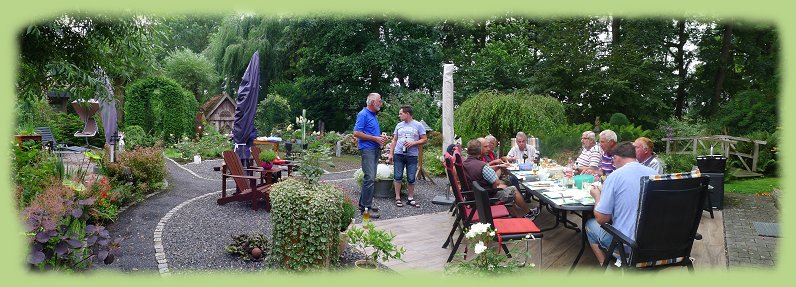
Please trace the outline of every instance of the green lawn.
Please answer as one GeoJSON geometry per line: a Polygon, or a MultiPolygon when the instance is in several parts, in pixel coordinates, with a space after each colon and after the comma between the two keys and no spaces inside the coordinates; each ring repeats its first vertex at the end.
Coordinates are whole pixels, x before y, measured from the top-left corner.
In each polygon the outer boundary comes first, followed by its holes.
{"type": "Polygon", "coordinates": [[[766,178],[744,179],[739,179],[726,182],[724,186],[725,192],[731,192],[747,194],[770,193],[772,192],[773,188],[779,188],[780,186],[779,178],[775,177],[764,177],[766,178]]]}

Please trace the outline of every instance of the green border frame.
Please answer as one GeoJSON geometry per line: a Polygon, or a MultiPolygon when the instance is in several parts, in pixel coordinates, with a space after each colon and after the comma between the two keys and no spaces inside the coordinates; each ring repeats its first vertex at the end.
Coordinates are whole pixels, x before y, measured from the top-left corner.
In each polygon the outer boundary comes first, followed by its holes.
{"type": "MultiPolygon", "coordinates": [[[[794,125],[783,125],[794,120],[795,114],[785,113],[796,106],[793,85],[796,81],[793,71],[796,66],[796,19],[791,12],[794,5],[781,1],[760,0],[752,2],[698,1],[673,0],[662,2],[606,0],[602,1],[578,1],[564,0],[539,3],[520,1],[426,1],[410,0],[386,2],[380,1],[246,1],[242,0],[210,1],[205,0],[185,1],[75,1],[34,0],[4,4],[1,14],[2,23],[0,63],[1,98],[4,112],[0,112],[0,129],[8,140],[0,141],[0,150],[9,151],[14,119],[13,109],[18,51],[16,35],[25,25],[42,18],[76,10],[99,12],[137,12],[165,14],[251,12],[266,14],[294,14],[313,13],[359,15],[388,12],[419,19],[487,16],[509,12],[540,16],[592,15],[675,16],[703,16],[771,22],[778,26],[781,43],[781,93],[779,97],[783,143],[794,140],[794,125]]],[[[26,247],[22,239],[22,227],[11,203],[12,185],[10,181],[9,156],[4,156],[1,163],[4,208],[0,209],[0,230],[5,231],[2,239],[4,254],[0,267],[4,279],[12,284],[37,286],[49,283],[60,285],[86,285],[137,286],[146,284],[196,286],[267,284],[286,285],[319,285],[410,286],[417,283],[425,285],[457,285],[540,284],[590,285],[599,282],[606,284],[661,286],[679,281],[688,284],[747,285],[785,281],[793,267],[794,249],[791,217],[794,198],[786,194],[794,184],[794,177],[785,176],[781,177],[784,194],[780,219],[783,235],[779,242],[776,256],[777,266],[773,269],[750,269],[726,271],[701,271],[692,276],[676,272],[654,275],[656,280],[650,280],[649,275],[627,275],[623,277],[579,271],[570,276],[564,272],[534,272],[516,277],[473,280],[468,278],[443,277],[438,273],[416,272],[412,274],[389,275],[360,272],[297,275],[277,274],[248,274],[204,273],[187,276],[162,276],[98,272],[72,275],[29,273],[23,265],[26,247]]],[[[796,162],[792,152],[781,143],[782,170],[787,172],[796,162]]]]}

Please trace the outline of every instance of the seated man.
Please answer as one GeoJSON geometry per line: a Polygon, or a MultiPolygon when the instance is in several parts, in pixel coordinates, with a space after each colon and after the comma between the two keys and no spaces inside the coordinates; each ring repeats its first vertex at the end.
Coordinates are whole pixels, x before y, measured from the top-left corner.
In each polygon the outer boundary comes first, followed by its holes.
{"type": "Polygon", "coordinates": [[[537,153],[536,149],[531,145],[527,144],[528,138],[526,134],[522,132],[518,132],[516,135],[516,141],[517,145],[513,147],[508,153],[506,157],[509,162],[525,163],[529,163],[533,162],[533,160],[537,153]]]}
{"type": "Polygon", "coordinates": [[[653,151],[653,142],[648,138],[644,137],[640,137],[634,141],[633,144],[635,148],[637,160],[642,164],[655,170],[660,174],[664,174],[664,165],[659,159],[653,151]]]}
{"type": "Polygon", "coordinates": [[[500,189],[489,197],[496,197],[501,201],[508,204],[514,204],[511,206],[507,206],[510,214],[515,217],[522,217],[528,214],[530,210],[521,193],[514,186],[508,186],[498,179],[497,175],[493,169],[489,167],[486,163],[480,160],[482,153],[482,142],[477,139],[468,142],[467,151],[468,157],[463,163],[463,171],[467,180],[475,181],[484,188],[491,188],[500,189]]]}
{"type": "Polygon", "coordinates": [[[581,140],[582,145],[580,154],[576,160],[575,164],[576,168],[576,173],[582,174],[589,173],[598,167],[601,159],[602,151],[596,143],[595,137],[595,133],[591,131],[586,131],[582,133],[581,140]]]}
{"type": "Polygon", "coordinates": [[[595,200],[594,217],[586,222],[585,229],[591,247],[600,264],[605,260],[606,255],[600,248],[608,248],[613,238],[599,225],[612,221],[612,225],[620,231],[634,239],[636,218],[638,214],[638,206],[641,187],[641,177],[646,176],[656,175],[655,170],[640,164],[635,157],[635,149],[629,141],[618,143],[613,149],[614,164],[619,167],[606,178],[601,190],[594,184],[590,192],[595,200]]]}
{"type": "Polygon", "coordinates": [[[487,164],[491,169],[495,171],[499,178],[503,173],[502,169],[506,167],[505,162],[501,159],[497,158],[496,160],[494,153],[491,150],[489,141],[485,138],[480,138],[476,139],[481,143],[481,154],[479,159],[487,164]]]}
{"type": "Polygon", "coordinates": [[[593,167],[585,172],[583,173],[594,174],[600,176],[607,176],[616,169],[616,167],[613,162],[613,150],[616,145],[617,139],[616,133],[610,130],[605,130],[600,133],[599,146],[602,151],[599,165],[597,167],[593,167]]]}

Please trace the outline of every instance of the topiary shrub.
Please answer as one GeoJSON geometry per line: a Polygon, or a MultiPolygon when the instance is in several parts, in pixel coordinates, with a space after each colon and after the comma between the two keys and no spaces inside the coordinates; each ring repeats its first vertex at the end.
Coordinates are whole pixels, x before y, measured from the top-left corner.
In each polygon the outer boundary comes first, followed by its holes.
{"type": "Polygon", "coordinates": [[[152,147],[155,143],[155,139],[146,134],[146,133],[142,127],[137,125],[133,125],[125,128],[124,132],[125,150],[132,150],[138,147],[152,147]]]}
{"type": "MultiPolygon", "coordinates": [[[[617,141],[633,141],[640,137],[649,137],[653,133],[649,130],[643,129],[640,125],[636,126],[632,124],[618,126],[611,124],[602,125],[603,130],[609,129],[613,131],[617,134],[617,141]]],[[[599,134],[596,135],[598,142],[599,140],[599,134]]]]}
{"type": "Polygon", "coordinates": [[[437,147],[442,148],[442,144],[443,138],[441,132],[437,131],[427,131],[427,143],[425,146],[437,147]]]}
{"type": "Polygon", "coordinates": [[[593,129],[593,125],[589,123],[583,123],[581,124],[562,124],[549,131],[547,135],[540,139],[541,143],[540,152],[543,156],[547,156],[553,158],[553,155],[566,151],[579,151],[581,144],[580,138],[583,132],[593,129]]]}
{"type": "Polygon", "coordinates": [[[616,126],[621,126],[629,124],[630,122],[627,117],[627,116],[622,113],[615,113],[613,114],[612,114],[609,120],[609,124],[616,126]]]}
{"type": "Polygon", "coordinates": [[[327,268],[337,263],[339,256],[338,246],[344,198],[343,193],[334,185],[322,183],[318,184],[312,184],[292,178],[288,178],[272,185],[270,196],[272,207],[271,213],[273,249],[271,256],[272,263],[286,270],[307,270],[323,268],[327,268]]]}

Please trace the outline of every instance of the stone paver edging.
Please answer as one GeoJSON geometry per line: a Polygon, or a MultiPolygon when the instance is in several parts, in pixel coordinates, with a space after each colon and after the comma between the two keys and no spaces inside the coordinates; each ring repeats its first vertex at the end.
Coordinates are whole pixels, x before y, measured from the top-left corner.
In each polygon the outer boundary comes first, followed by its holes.
{"type": "MultiPolygon", "coordinates": [[[[222,191],[217,191],[195,197],[184,202],[174,207],[163,216],[158,223],[154,231],[153,238],[155,252],[155,256],[157,263],[159,274],[166,276],[170,275],[169,270],[168,263],[162,241],[162,234],[165,227],[169,220],[175,213],[188,204],[194,201],[210,196],[219,194],[222,191]]],[[[234,191],[233,187],[227,191],[234,191]]]]}

